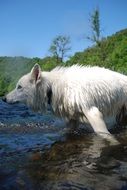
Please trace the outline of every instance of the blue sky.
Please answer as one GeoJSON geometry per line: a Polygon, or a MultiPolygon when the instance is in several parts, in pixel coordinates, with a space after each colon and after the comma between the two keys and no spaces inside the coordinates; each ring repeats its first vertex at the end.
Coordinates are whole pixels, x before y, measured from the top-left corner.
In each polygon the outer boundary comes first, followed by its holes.
{"type": "Polygon", "coordinates": [[[49,55],[48,49],[49,49],[52,39],[58,35],[70,35],[71,41],[72,50],[70,51],[70,55],[73,55],[75,52],[84,50],[86,48],[91,45],[89,41],[85,39],[85,36],[88,36],[90,31],[89,20],[90,13],[98,6],[100,10],[100,14],[101,24],[103,31],[103,36],[110,35],[122,29],[127,28],[127,0],[63,0],[0,0],[0,56],[15,56],[38,57],[42,58],[49,55]]]}

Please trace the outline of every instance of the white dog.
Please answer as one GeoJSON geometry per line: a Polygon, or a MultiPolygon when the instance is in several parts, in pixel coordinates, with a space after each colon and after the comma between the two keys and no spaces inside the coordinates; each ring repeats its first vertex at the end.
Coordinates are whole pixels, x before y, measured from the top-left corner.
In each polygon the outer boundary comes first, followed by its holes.
{"type": "Polygon", "coordinates": [[[40,67],[37,63],[31,71],[31,72],[21,78],[18,82],[15,89],[6,96],[4,100],[9,103],[22,102],[29,106],[35,111],[43,112],[47,109],[47,105],[50,104],[54,113],[59,116],[65,119],[71,123],[77,123],[77,121],[83,123],[90,123],[94,131],[98,134],[110,140],[114,139],[107,129],[105,121],[107,117],[114,116],[115,118],[121,107],[126,106],[127,98],[127,76],[121,74],[104,68],[96,67],[87,67],[75,65],[70,67],[58,67],[54,69],[50,72],[42,72],[40,67]]]}

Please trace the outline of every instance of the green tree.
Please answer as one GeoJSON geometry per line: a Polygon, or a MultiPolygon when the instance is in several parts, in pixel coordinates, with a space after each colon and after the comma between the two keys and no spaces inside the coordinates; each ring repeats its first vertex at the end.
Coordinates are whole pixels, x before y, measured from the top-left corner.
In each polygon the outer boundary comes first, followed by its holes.
{"type": "Polygon", "coordinates": [[[96,8],[93,12],[90,17],[90,21],[91,29],[92,30],[91,33],[92,33],[91,36],[86,37],[97,45],[99,46],[100,45],[101,35],[100,19],[100,12],[98,8],[96,8]]]}
{"type": "Polygon", "coordinates": [[[105,48],[106,44],[105,41],[107,40],[103,37],[102,37],[101,33],[102,29],[101,31],[100,18],[100,12],[98,8],[96,8],[91,15],[90,18],[91,32],[91,36],[88,36],[88,39],[94,43],[98,48],[97,54],[99,58],[100,56],[100,62],[97,64],[101,65],[99,66],[104,65],[104,62],[107,57],[107,55],[105,51],[106,47],[105,48]]]}
{"type": "Polygon", "coordinates": [[[70,45],[71,41],[70,43],[70,38],[69,36],[65,36],[60,35],[56,37],[55,37],[51,44],[50,48],[49,49],[49,50],[52,55],[52,56],[56,57],[57,61],[57,63],[62,62],[63,62],[64,58],[67,57],[67,54],[70,49],[71,49],[70,45]]]}

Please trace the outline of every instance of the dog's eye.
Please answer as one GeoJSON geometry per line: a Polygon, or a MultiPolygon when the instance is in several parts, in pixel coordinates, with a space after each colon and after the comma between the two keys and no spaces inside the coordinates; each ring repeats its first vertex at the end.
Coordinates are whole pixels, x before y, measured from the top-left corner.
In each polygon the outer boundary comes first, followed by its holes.
{"type": "Polygon", "coordinates": [[[19,85],[18,84],[17,89],[22,89],[22,87],[23,86],[19,85]]]}

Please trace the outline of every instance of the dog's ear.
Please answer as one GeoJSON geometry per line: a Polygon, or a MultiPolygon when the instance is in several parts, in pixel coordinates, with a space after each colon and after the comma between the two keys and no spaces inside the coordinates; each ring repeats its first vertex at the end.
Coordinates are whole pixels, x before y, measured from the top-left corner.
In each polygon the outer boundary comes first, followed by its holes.
{"type": "Polygon", "coordinates": [[[41,73],[41,69],[39,65],[40,64],[35,64],[31,71],[31,76],[32,80],[34,80],[36,84],[40,82],[41,80],[41,76],[42,78],[41,73]]]}

